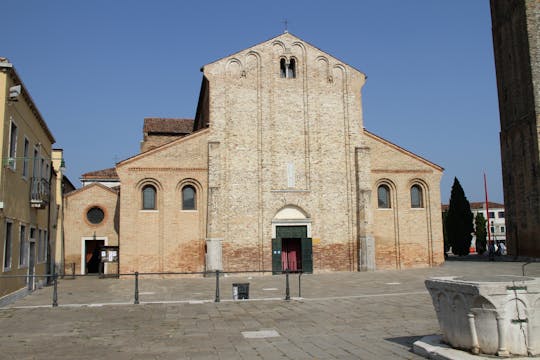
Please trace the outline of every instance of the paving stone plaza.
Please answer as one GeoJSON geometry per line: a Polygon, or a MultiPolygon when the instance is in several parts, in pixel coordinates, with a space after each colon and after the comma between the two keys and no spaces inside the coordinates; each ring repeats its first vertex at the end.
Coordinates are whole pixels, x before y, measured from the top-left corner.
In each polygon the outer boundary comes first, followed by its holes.
{"type": "MultiPolygon", "coordinates": [[[[47,286],[9,305],[0,308],[0,345],[1,359],[307,359],[423,359],[411,351],[413,342],[425,336],[440,333],[433,305],[424,284],[425,279],[432,276],[505,274],[522,275],[524,262],[502,261],[510,259],[497,258],[497,261],[447,261],[442,267],[416,270],[301,275],[301,293],[299,298],[299,277],[295,274],[290,276],[290,301],[285,301],[285,276],[230,276],[220,278],[220,303],[214,302],[216,278],[176,278],[162,279],[143,277],[139,280],[139,305],[134,304],[134,279],[63,278],[58,282],[58,307],[52,307],[53,286],[47,286]],[[232,289],[235,283],[249,283],[249,300],[234,300],[232,289]]],[[[540,262],[524,266],[528,276],[540,276],[540,262]]]]}

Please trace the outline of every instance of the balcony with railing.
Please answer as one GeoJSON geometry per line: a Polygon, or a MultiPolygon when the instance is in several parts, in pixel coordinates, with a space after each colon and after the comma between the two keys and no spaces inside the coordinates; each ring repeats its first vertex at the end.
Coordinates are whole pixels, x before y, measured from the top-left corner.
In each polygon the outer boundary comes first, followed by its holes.
{"type": "Polygon", "coordinates": [[[42,209],[46,207],[49,202],[50,198],[50,191],[49,182],[44,178],[37,178],[33,177],[31,180],[31,186],[30,201],[31,207],[42,209]]]}

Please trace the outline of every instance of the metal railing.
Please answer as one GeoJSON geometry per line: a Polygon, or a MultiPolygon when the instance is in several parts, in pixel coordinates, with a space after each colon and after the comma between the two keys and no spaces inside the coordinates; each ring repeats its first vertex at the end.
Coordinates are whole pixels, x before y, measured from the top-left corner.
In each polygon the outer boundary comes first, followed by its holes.
{"type": "MultiPolygon", "coordinates": [[[[261,274],[266,273],[276,273],[275,271],[269,270],[237,271],[225,271],[218,270],[214,271],[194,272],[145,272],[123,273],[118,274],[119,277],[127,277],[134,276],[133,304],[140,304],[139,294],[140,295],[139,287],[140,277],[145,276],[181,275],[202,275],[206,277],[215,276],[215,289],[214,302],[218,303],[221,301],[220,290],[220,279],[227,274],[250,274],[257,273],[261,274]]],[[[47,284],[52,280],[53,291],[52,294],[52,307],[58,307],[58,277],[64,278],[64,275],[56,274],[26,275],[0,275],[0,279],[5,278],[27,278],[28,280],[32,277],[34,282],[36,278],[42,278],[47,279],[47,284]]],[[[285,276],[285,292],[283,300],[290,301],[291,297],[290,281],[291,271],[285,270],[280,273],[285,276]]],[[[103,274],[99,273],[93,274],[77,274],[73,273],[65,276],[71,276],[72,280],[78,277],[95,277],[102,278],[103,274]]],[[[298,297],[301,298],[301,278],[304,273],[300,270],[293,273],[298,275],[298,297]]]]}
{"type": "Polygon", "coordinates": [[[48,203],[50,198],[49,189],[49,182],[45,178],[37,177],[32,177],[31,182],[30,202],[33,206],[38,207],[43,206],[48,203]]]}

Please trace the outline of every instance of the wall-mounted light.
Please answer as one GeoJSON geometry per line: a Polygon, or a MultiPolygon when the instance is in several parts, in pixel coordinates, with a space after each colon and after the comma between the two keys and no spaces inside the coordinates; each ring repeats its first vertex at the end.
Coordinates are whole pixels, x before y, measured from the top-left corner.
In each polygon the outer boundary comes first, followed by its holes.
{"type": "Polygon", "coordinates": [[[22,90],[22,86],[21,85],[17,85],[9,88],[9,101],[14,101],[14,102],[18,101],[18,97],[20,96],[22,90]]]}

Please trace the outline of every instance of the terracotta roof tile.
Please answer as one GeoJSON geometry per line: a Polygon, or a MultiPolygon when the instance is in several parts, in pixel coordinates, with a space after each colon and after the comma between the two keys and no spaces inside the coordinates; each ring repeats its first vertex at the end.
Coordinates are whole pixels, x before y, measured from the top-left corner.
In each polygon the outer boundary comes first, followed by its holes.
{"type": "Polygon", "coordinates": [[[106,168],[108,169],[104,169],[85,173],[81,175],[81,179],[111,179],[118,180],[119,178],[118,176],[115,168],[106,168]]]}
{"type": "Polygon", "coordinates": [[[145,118],[144,121],[143,132],[149,134],[153,133],[172,134],[190,134],[193,130],[194,119],[172,118],[145,118]]]}

